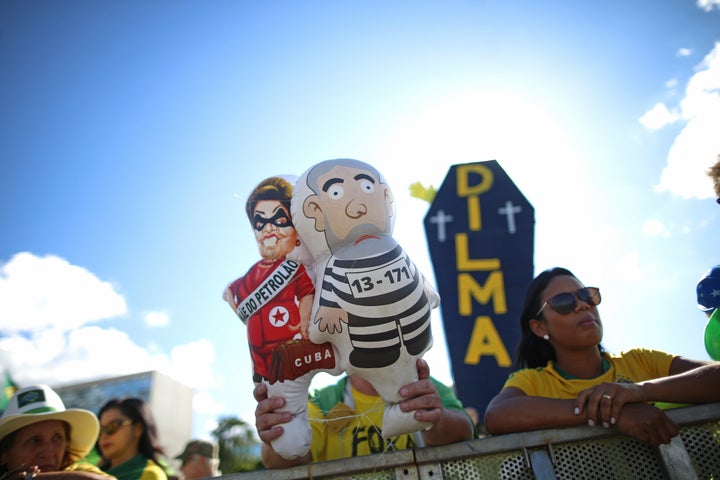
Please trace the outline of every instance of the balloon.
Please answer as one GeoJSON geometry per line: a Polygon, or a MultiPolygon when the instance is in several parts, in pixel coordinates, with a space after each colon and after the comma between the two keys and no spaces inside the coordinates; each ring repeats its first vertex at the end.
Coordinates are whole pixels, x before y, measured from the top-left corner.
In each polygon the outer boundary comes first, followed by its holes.
{"type": "Polygon", "coordinates": [[[697,305],[700,310],[706,313],[710,313],[711,312],[720,306],[720,265],[716,265],[707,271],[698,283],[696,288],[697,294],[697,305]]]}
{"type": "Polygon", "coordinates": [[[720,308],[716,308],[709,319],[704,332],[704,340],[706,351],[713,360],[720,360],[720,308]]]}
{"type": "Polygon", "coordinates": [[[392,191],[380,173],[369,164],[354,159],[334,159],[318,163],[305,172],[294,186],[290,213],[299,236],[313,258],[313,265],[307,270],[315,272],[316,293],[310,318],[309,337],[315,343],[332,343],[338,351],[341,368],[351,375],[357,375],[369,381],[386,403],[382,425],[382,436],[387,438],[428,428],[431,424],[415,420],[412,412],[400,412],[399,388],[418,379],[416,362],[431,346],[430,311],[439,304],[439,295],[428,283],[392,235],[395,213],[395,205],[392,191]]]}
{"type": "Polygon", "coordinates": [[[306,455],[311,445],[311,430],[307,410],[308,389],[314,375],[322,370],[336,376],[341,372],[334,347],[329,343],[322,345],[315,344],[308,337],[307,328],[316,288],[302,264],[290,258],[290,254],[302,247],[290,216],[292,185],[288,179],[278,176],[265,179],[252,191],[246,203],[246,211],[261,257],[245,274],[229,284],[223,293],[223,298],[247,327],[254,382],[267,384],[268,397],[284,396],[286,403],[281,410],[293,413],[293,420],[283,425],[284,433],[272,442],[273,449],[285,459],[290,460],[306,455]]]}

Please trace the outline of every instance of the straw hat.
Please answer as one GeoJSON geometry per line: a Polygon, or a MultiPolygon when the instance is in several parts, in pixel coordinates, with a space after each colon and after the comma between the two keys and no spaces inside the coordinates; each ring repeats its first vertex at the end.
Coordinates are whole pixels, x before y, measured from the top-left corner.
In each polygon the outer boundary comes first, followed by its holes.
{"type": "Polygon", "coordinates": [[[10,400],[8,406],[0,419],[0,441],[8,435],[24,427],[41,421],[52,420],[59,420],[67,422],[70,426],[70,436],[69,453],[81,459],[91,451],[99,435],[99,423],[97,418],[92,412],[82,409],[66,409],[60,397],[49,387],[45,385],[34,385],[18,390],[10,400]]]}

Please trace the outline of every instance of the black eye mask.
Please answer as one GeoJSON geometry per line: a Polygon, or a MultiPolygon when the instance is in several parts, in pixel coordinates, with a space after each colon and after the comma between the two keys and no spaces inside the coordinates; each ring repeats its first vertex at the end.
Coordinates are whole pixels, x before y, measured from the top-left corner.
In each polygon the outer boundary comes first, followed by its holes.
{"type": "Polygon", "coordinates": [[[257,214],[254,217],[254,228],[258,231],[262,231],[265,226],[269,223],[279,228],[288,227],[292,227],[294,226],[291,220],[285,211],[281,209],[271,218],[264,218],[257,214]]]}

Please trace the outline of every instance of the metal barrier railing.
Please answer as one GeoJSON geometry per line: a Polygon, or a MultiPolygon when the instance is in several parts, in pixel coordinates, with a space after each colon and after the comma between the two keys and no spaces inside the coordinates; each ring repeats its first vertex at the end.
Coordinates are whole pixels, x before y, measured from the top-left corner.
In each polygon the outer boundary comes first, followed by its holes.
{"type": "Polygon", "coordinates": [[[668,415],[681,425],[681,432],[670,444],[654,448],[609,429],[580,426],[569,428],[543,430],[487,437],[443,446],[391,452],[328,462],[319,462],[281,470],[264,470],[245,473],[224,475],[222,480],[354,479],[420,480],[539,479],[579,480],[612,479],[664,479],[699,480],[720,479],[720,402],[668,410],[668,415]]]}

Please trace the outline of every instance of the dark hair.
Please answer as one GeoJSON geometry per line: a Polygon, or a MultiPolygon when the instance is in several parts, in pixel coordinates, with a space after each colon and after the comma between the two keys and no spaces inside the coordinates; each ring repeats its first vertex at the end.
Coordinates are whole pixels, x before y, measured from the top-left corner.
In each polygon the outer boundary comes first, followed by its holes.
{"type": "Polygon", "coordinates": [[[717,197],[718,197],[716,201],[720,204],[720,155],[718,155],[716,163],[709,167],[706,173],[713,181],[714,190],[717,197]]]}
{"type": "MultiPolygon", "coordinates": [[[[158,455],[164,455],[164,450],[158,445],[158,432],[154,417],[149,404],[139,398],[133,397],[123,397],[108,401],[99,411],[98,418],[106,411],[110,409],[117,409],[135,423],[142,425],[143,432],[139,440],[138,447],[139,453],[151,460],[164,469],[163,465],[160,461],[158,455]]],[[[110,463],[108,459],[103,458],[99,468],[105,470],[110,467],[110,463]]],[[[98,444],[98,451],[102,452],[98,444]]]]}
{"type": "MultiPolygon", "coordinates": [[[[14,446],[15,438],[19,430],[10,433],[0,440],[0,457],[2,457],[3,453],[10,450],[14,446]]],[[[4,464],[0,464],[0,475],[3,479],[8,473],[8,467],[6,463],[2,463],[4,464]]]]}
{"type": "MultiPolygon", "coordinates": [[[[577,278],[570,270],[560,267],[555,267],[543,271],[532,280],[526,292],[520,319],[522,337],[517,349],[514,365],[514,369],[545,367],[548,362],[557,360],[556,353],[550,342],[538,337],[530,328],[530,321],[535,318],[538,311],[541,307],[541,294],[547,287],[551,280],[559,276],[568,276],[577,278]]],[[[601,345],[598,345],[600,352],[604,351],[601,345]]]]}
{"type": "Polygon", "coordinates": [[[246,213],[251,223],[253,223],[253,212],[258,202],[264,200],[272,200],[279,201],[289,214],[291,210],[292,184],[283,178],[279,177],[271,177],[264,180],[253,189],[246,203],[246,213]]]}

